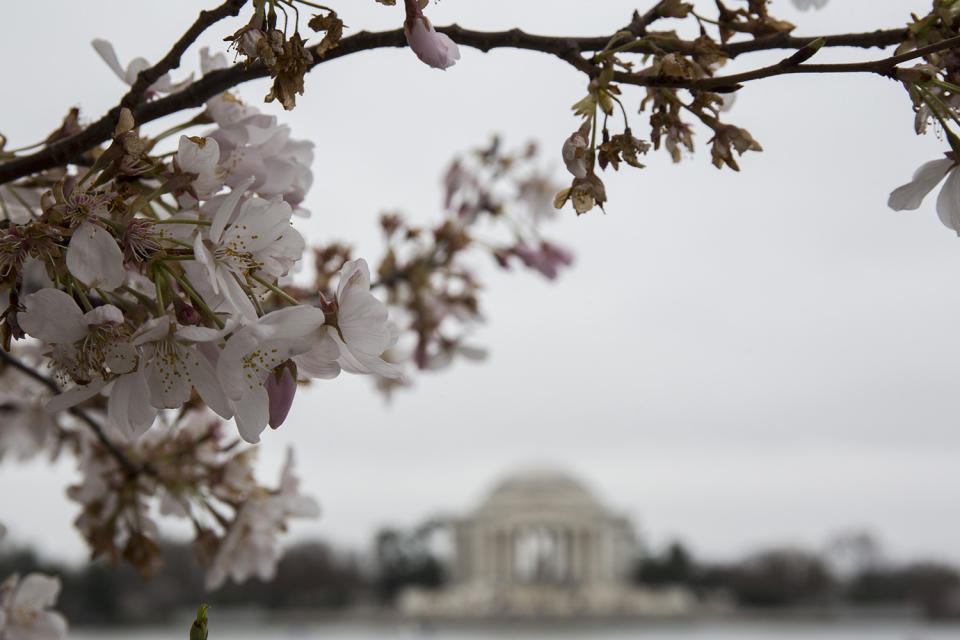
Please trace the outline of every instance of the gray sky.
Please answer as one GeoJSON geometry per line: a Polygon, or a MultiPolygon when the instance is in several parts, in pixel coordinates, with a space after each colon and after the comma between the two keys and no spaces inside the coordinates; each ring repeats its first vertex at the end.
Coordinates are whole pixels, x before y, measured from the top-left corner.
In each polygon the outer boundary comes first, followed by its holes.
{"type": "MultiPolygon", "coordinates": [[[[611,506],[630,515],[653,544],[679,535],[703,555],[722,559],[768,543],[820,546],[830,534],[859,527],[875,531],[893,558],[936,556],[959,561],[960,445],[954,387],[960,379],[960,290],[960,241],[937,221],[932,199],[914,213],[894,213],[885,207],[888,192],[947,147],[934,136],[914,137],[909,102],[897,84],[877,78],[788,76],[747,85],[728,119],[749,129],[766,151],[742,158],[740,174],[713,169],[702,134],[697,155],[674,167],[662,154],[649,156],[647,169],[605,176],[610,200],[606,216],[596,212],[577,218],[568,209],[546,233],[577,252],[577,265],[553,285],[529,273],[503,274],[485,263],[487,324],[475,338],[492,349],[488,361],[420,377],[416,388],[385,406],[365,379],[345,375],[304,392],[281,431],[265,434],[260,466],[273,477],[288,443],[295,443],[306,488],[324,507],[322,519],[294,529],[297,536],[322,535],[344,545],[363,547],[380,523],[412,524],[434,513],[471,509],[498,474],[529,461],[553,461],[581,474],[611,506]]],[[[424,222],[439,216],[439,178],[450,157],[501,132],[509,145],[537,139],[562,181],[559,145],[577,125],[568,107],[584,94],[585,81],[562,63],[542,54],[505,51],[484,54],[464,48],[462,61],[445,73],[426,68],[407,50],[382,50],[339,59],[314,71],[294,113],[280,115],[299,137],[317,142],[311,221],[299,227],[309,239],[348,238],[370,259],[377,257],[376,217],[384,209],[399,209],[424,222]]],[[[7,24],[21,25],[6,36],[0,126],[14,147],[44,136],[74,103],[92,120],[116,102],[125,89],[88,45],[94,36],[112,40],[123,63],[138,54],[156,60],[194,16],[195,1],[67,3],[35,0],[6,7],[7,24]]],[[[0,470],[0,517],[16,539],[36,541],[55,554],[79,558],[83,544],[69,526],[77,510],[61,495],[74,473],[66,460],[57,466],[5,464],[0,470]]],[[[606,34],[627,22],[634,3],[553,0],[549,3],[447,0],[426,10],[435,23],[490,29],[518,26],[541,33],[606,34]]],[[[800,15],[782,0],[782,17],[798,22],[801,34],[892,28],[930,0],[835,0],[821,13],[800,15]]],[[[349,27],[375,29],[399,27],[403,9],[355,1],[335,4],[349,27]]],[[[876,51],[822,52],[821,61],[880,56],[876,51]]],[[[267,87],[262,81],[243,88],[243,96],[258,104],[267,87]]],[[[637,105],[642,93],[626,87],[627,104],[637,105]]],[[[643,130],[647,116],[633,116],[633,128],[643,130]]],[[[235,25],[204,41],[212,46],[235,25]]],[[[196,48],[185,59],[196,69],[196,48]]]]}

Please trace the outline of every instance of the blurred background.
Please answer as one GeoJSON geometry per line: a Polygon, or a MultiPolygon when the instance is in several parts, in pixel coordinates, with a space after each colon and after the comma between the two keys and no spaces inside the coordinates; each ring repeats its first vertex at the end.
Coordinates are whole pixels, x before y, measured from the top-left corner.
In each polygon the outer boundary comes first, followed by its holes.
{"type": "MultiPolygon", "coordinates": [[[[416,377],[415,386],[384,402],[367,379],[345,376],[304,389],[282,429],[265,435],[258,466],[267,477],[276,476],[288,443],[296,448],[303,489],[321,502],[323,516],[291,530],[293,548],[279,571],[282,588],[253,583],[217,594],[212,601],[343,610],[394,603],[404,585],[438,586],[456,578],[455,522],[471,516],[503,483],[539,469],[569,480],[631,527],[636,545],[617,567],[627,581],[648,586],[677,585],[716,596],[713,609],[783,607],[801,610],[873,606],[884,615],[949,617],[960,611],[957,393],[960,243],[936,218],[932,199],[914,213],[887,210],[887,194],[947,148],[935,135],[915,137],[909,99],[897,83],[874,77],[795,75],[745,85],[727,119],[748,129],[765,150],[743,157],[739,174],[713,168],[701,135],[697,154],[674,166],[665,153],[651,153],[642,171],[606,172],[609,206],[578,218],[568,207],[545,232],[576,254],[576,264],[555,282],[481,262],[486,318],[471,342],[490,348],[487,360],[416,377]]],[[[441,215],[441,178],[452,157],[500,136],[508,148],[535,142],[560,183],[565,180],[559,146],[579,124],[568,108],[586,92],[582,76],[544,53],[462,50],[461,62],[444,73],[427,68],[405,49],[371,51],[324,64],[307,76],[307,91],[291,114],[261,103],[267,82],[245,84],[238,93],[316,144],[310,219],[296,223],[309,242],[343,238],[371,260],[380,254],[377,214],[397,210],[427,224],[441,215]]],[[[73,3],[37,0],[5,7],[6,37],[0,128],[14,148],[45,136],[75,104],[90,121],[114,105],[125,88],[88,45],[95,36],[111,40],[123,64],[136,55],[156,61],[195,16],[196,1],[73,3]]],[[[83,564],[86,551],[71,525],[76,511],[63,492],[76,476],[71,463],[20,465],[6,459],[0,470],[0,521],[9,527],[2,562],[69,566],[81,594],[119,594],[107,604],[69,604],[66,587],[61,608],[75,623],[155,619],[164,592],[204,598],[183,547],[170,547],[168,577],[134,589],[135,576],[83,564]]],[[[488,30],[514,27],[545,34],[604,35],[627,23],[636,4],[624,1],[531,3],[449,0],[426,9],[433,22],[488,30]]],[[[930,1],[835,0],[820,12],[800,13],[786,0],[771,5],[803,35],[898,27],[930,1]]],[[[403,9],[367,2],[335,6],[351,32],[399,27],[403,9]]],[[[868,637],[938,637],[958,628],[881,626],[868,637]]],[[[240,19],[219,25],[199,43],[221,51],[240,19]]],[[[882,57],[881,51],[835,50],[818,53],[819,62],[882,57]]],[[[730,63],[730,72],[772,62],[783,56],[778,52],[730,63]]],[[[556,543],[532,544],[532,559],[558,557],[556,543]]],[[[195,45],[176,79],[199,69],[195,45]]],[[[636,108],[643,93],[626,87],[626,103],[636,108]]],[[[633,127],[642,132],[647,116],[633,115],[633,127]]]]}

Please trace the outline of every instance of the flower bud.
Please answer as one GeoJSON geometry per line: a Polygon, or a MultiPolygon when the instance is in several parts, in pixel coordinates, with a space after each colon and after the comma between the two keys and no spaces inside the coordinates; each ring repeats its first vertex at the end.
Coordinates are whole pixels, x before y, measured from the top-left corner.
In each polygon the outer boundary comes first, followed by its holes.
{"type": "Polygon", "coordinates": [[[405,5],[407,17],[404,23],[404,31],[408,44],[420,60],[434,68],[445,69],[453,65],[460,57],[459,49],[456,44],[446,35],[435,31],[431,23],[423,14],[421,8],[416,0],[405,0],[405,5]]]}

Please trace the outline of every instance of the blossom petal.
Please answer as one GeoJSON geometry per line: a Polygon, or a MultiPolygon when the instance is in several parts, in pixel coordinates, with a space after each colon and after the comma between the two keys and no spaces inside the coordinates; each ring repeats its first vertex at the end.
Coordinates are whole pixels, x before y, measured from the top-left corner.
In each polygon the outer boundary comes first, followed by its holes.
{"type": "Polygon", "coordinates": [[[199,138],[200,142],[186,136],[181,136],[176,157],[178,166],[184,171],[197,174],[197,178],[193,181],[193,186],[199,198],[205,200],[215,194],[221,189],[223,181],[218,175],[217,166],[220,156],[219,144],[212,138],[199,138]]]}
{"type": "Polygon", "coordinates": [[[340,352],[336,342],[330,336],[330,331],[324,330],[322,339],[317,343],[306,353],[298,355],[293,358],[300,372],[309,377],[314,378],[332,379],[339,375],[341,368],[337,361],[340,352]]]}
{"type": "Polygon", "coordinates": [[[79,385],[66,390],[55,396],[48,401],[44,408],[47,413],[51,414],[68,409],[98,394],[105,385],[105,381],[101,379],[92,382],[86,385],[79,385]]]}
{"type": "Polygon", "coordinates": [[[66,262],[71,274],[90,287],[100,287],[110,291],[123,284],[126,274],[123,264],[123,255],[113,236],[104,229],[85,221],[75,229],[67,249],[66,262]]]}
{"type": "Polygon", "coordinates": [[[308,305],[297,305],[276,310],[265,315],[258,321],[255,330],[256,334],[262,339],[276,338],[280,337],[287,338],[299,338],[307,335],[319,329],[324,323],[324,314],[322,310],[308,305]]]}
{"type": "Polygon", "coordinates": [[[123,375],[116,379],[113,384],[108,403],[108,418],[110,422],[128,437],[132,439],[138,438],[152,426],[157,414],[157,409],[150,404],[150,393],[145,375],[138,372],[123,375]]]}
{"type": "Polygon", "coordinates": [[[436,32],[434,28],[426,18],[421,16],[416,18],[412,22],[405,22],[404,31],[408,44],[420,60],[434,68],[445,69],[453,65],[460,57],[459,48],[449,37],[444,34],[436,32]]]}
{"type": "Polygon", "coordinates": [[[243,366],[243,357],[257,348],[258,340],[250,331],[239,331],[230,337],[223,349],[217,363],[217,374],[226,395],[233,400],[240,400],[245,392],[261,384],[259,373],[243,366]]]}
{"type": "Polygon", "coordinates": [[[223,232],[231,218],[238,203],[246,190],[253,182],[252,176],[234,188],[229,195],[225,198],[214,216],[209,229],[209,237],[215,243],[219,243],[222,237],[223,232]]]}
{"type": "Polygon", "coordinates": [[[22,329],[28,334],[45,342],[55,344],[59,343],[70,344],[87,335],[88,330],[83,321],[83,313],[70,295],[60,290],[52,288],[46,288],[24,297],[26,311],[18,313],[18,321],[22,329]]]}
{"type": "Polygon", "coordinates": [[[111,304],[106,304],[95,308],[83,315],[83,322],[88,326],[106,324],[122,324],[124,320],[123,313],[119,308],[111,304]]]}
{"type": "Polygon", "coordinates": [[[234,418],[241,436],[244,440],[250,443],[257,443],[260,439],[260,435],[269,422],[269,400],[267,392],[263,387],[259,386],[247,392],[234,405],[234,418]]]}
{"type": "Polygon", "coordinates": [[[951,160],[945,158],[924,163],[914,174],[912,180],[908,183],[899,187],[892,192],[888,200],[888,206],[895,211],[917,209],[926,195],[939,183],[954,164],[951,160]]]}
{"type": "Polygon", "coordinates": [[[198,351],[198,357],[189,363],[191,381],[199,396],[210,409],[225,419],[233,418],[233,410],[218,380],[215,368],[205,356],[198,351]]]}
{"type": "Polygon", "coordinates": [[[402,378],[402,371],[397,367],[385,361],[377,355],[372,355],[352,350],[335,334],[331,333],[332,338],[340,349],[340,356],[337,361],[345,371],[358,374],[367,374],[372,373],[389,378],[402,378]]]}
{"type": "Polygon", "coordinates": [[[61,587],[60,579],[37,573],[30,573],[19,584],[14,593],[11,608],[15,610],[21,608],[36,610],[47,608],[54,605],[61,587]]]}
{"type": "Polygon", "coordinates": [[[339,299],[343,298],[347,288],[351,286],[356,286],[365,289],[369,289],[370,285],[369,267],[363,258],[345,263],[340,272],[340,279],[336,296],[339,299]]]}
{"type": "Polygon", "coordinates": [[[949,174],[945,183],[937,199],[937,213],[942,223],[960,234],[960,171],[952,170],[949,174]]]}
{"type": "Polygon", "coordinates": [[[379,355],[395,342],[395,334],[388,320],[388,311],[384,303],[367,291],[352,291],[342,300],[338,315],[338,324],[345,340],[351,347],[370,354],[379,355]]]}
{"type": "Polygon", "coordinates": [[[97,53],[118,77],[125,82],[127,82],[124,69],[120,64],[113,47],[111,43],[102,39],[94,39],[91,44],[97,53]]]}

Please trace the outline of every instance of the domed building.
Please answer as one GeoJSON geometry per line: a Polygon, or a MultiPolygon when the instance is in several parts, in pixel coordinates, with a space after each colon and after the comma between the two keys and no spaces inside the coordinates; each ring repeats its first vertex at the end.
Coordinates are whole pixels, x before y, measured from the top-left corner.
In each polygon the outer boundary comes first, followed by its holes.
{"type": "Polygon", "coordinates": [[[587,584],[618,584],[628,580],[630,568],[638,550],[634,531],[629,521],[605,507],[582,481],[557,468],[542,467],[527,469],[508,475],[499,482],[471,515],[454,523],[455,561],[453,576],[457,583],[480,583],[489,585],[528,584],[575,587],[587,584]]]}
{"type": "Polygon", "coordinates": [[[561,469],[536,466],[511,473],[497,482],[475,510],[467,516],[443,520],[452,536],[451,584],[440,592],[409,588],[399,600],[402,613],[421,618],[545,618],[568,617],[669,617],[690,615],[696,601],[689,591],[680,587],[655,589],[635,587],[629,584],[630,573],[640,549],[630,521],[606,507],[582,481],[561,469]]]}

